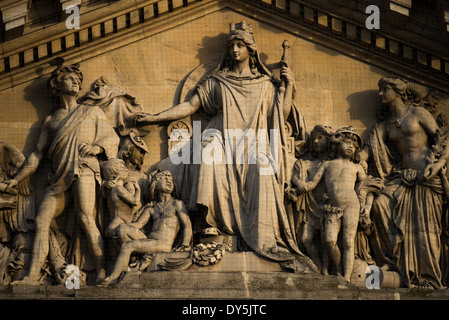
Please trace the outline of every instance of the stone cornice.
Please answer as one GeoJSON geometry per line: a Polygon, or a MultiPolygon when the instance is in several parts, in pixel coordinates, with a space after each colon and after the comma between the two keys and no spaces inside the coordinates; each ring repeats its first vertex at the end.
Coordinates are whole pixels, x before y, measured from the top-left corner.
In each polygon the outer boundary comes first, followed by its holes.
{"type": "Polygon", "coordinates": [[[1,44],[0,69],[0,91],[50,73],[53,68],[48,62],[57,57],[63,57],[69,63],[79,62],[177,26],[212,12],[228,8],[310,41],[317,43],[359,60],[383,69],[390,73],[397,73],[443,92],[449,93],[449,62],[447,57],[441,57],[406,44],[397,39],[392,39],[377,32],[371,32],[363,26],[351,23],[299,0],[272,1],[260,0],[154,0],[149,1],[137,0],[133,1],[118,1],[101,9],[80,16],[80,30],[67,30],[64,21],[41,31],[1,44]]]}

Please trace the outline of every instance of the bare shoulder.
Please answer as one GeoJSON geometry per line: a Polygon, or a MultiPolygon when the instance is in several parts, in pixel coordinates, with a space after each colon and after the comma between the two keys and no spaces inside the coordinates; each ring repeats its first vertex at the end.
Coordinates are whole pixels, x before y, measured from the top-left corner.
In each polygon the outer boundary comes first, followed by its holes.
{"type": "Polygon", "coordinates": [[[412,106],[411,109],[412,113],[417,116],[420,117],[432,117],[431,113],[425,108],[420,106],[412,106]]]}
{"type": "Polygon", "coordinates": [[[173,204],[176,208],[180,209],[185,207],[185,205],[183,201],[178,199],[173,199],[173,204]]]}

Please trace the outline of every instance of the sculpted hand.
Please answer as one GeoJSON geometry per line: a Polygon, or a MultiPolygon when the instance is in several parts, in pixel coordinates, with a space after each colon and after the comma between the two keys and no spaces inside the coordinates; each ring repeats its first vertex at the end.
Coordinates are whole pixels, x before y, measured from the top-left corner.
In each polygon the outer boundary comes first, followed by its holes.
{"type": "Polygon", "coordinates": [[[138,112],[134,114],[133,114],[132,118],[136,124],[142,124],[140,125],[155,123],[156,121],[156,119],[154,115],[145,113],[143,112],[138,112]]]}
{"type": "Polygon", "coordinates": [[[294,82],[294,80],[293,75],[291,69],[287,66],[289,65],[284,64],[281,69],[280,72],[280,76],[288,83],[294,82]]]}
{"type": "Polygon", "coordinates": [[[429,164],[424,171],[424,178],[428,179],[432,178],[436,175],[437,175],[444,165],[445,164],[439,163],[441,162],[437,162],[435,163],[429,164]]]}
{"type": "Polygon", "coordinates": [[[444,165],[441,169],[441,173],[444,175],[446,175],[447,171],[447,165],[444,165]]]}
{"type": "Polygon", "coordinates": [[[7,185],[5,192],[13,195],[17,195],[18,193],[18,181],[14,179],[12,179],[5,182],[7,185]]]}
{"type": "Polygon", "coordinates": [[[305,193],[309,191],[309,188],[308,183],[307,183],[303,181],[298,181],[297,185],[298,191],[301,194],[305,193]]]}
{"type": "Polygon", "coordinates": [[[102,152],[102,148],[98,146],[93,146],[89,144],[85,143],[84,143],[79,146],[79,154],[83,157],[87,156],[88,155],[92,155],[94,156],[101,153],[102,152]]]}
{"type": "Polygon", "coordinates": [[[369,209],[365,208],[361,210],[363,211],[362,212],[359,218],[359,223],[360,227],[364,230],[369,230],[369,229],[372,224],[372,222],[369,216],[369,209]]]}

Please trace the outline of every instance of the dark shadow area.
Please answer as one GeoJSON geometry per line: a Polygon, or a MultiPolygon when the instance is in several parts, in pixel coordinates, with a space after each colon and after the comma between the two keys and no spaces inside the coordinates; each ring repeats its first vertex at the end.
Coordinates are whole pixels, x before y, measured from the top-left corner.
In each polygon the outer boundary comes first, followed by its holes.
{"type": "Polygon", "coordinates": [[[35,110],[39,120],[31,125],[29,134],[26,139],[24,149],[22,152],[26,155],[30,154],[34,149],[36,145],[41,125],[46,116],[50,114],[53,108],[53,102],[48,89],[47,84],[48,77],[41,77],[34,80],[24,89],[23,96],[24,100],[31,103],[35,110]]]}
{"type": "Polygon", "coordinates": [[[366,90],[364,91],[356,92],[351,94],[347,96],[347,100],[349,104],[348,110],[351,119],[358,120],[362,122],[367,129],[362,135],[364,139],[364,136],[369,129],[373,124],[377,122],[377,113],[378,107],[380,102],[377,90],[366,90]]]}

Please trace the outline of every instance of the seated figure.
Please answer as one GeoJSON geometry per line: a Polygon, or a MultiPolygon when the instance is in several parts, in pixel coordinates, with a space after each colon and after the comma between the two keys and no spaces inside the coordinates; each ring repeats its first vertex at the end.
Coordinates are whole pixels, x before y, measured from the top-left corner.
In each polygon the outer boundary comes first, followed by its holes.
{"type": "Polygon", "coordinates": [[[127,229],[140,230],[152,219],[152,227],[150,232],[147,237],[142,238],[122,243],[120,252],[111,274],[101,281],[99,285],[105,286],[117,283],[122,272],[127,268],[130,258],[133,253],[142,254],[160,252],[170,252],[174,245],[179,232],[183,232],[180,242],[180,248],[189,248],[192,240],[192,228],[185,204],[181,200],[175,199],[172,195],[174,188],[173,177],[169,171],[155,171],[150,176],[150,194],[152,201],[144,207],[143,212],[135,222],[122,226],[127,229]]]}

